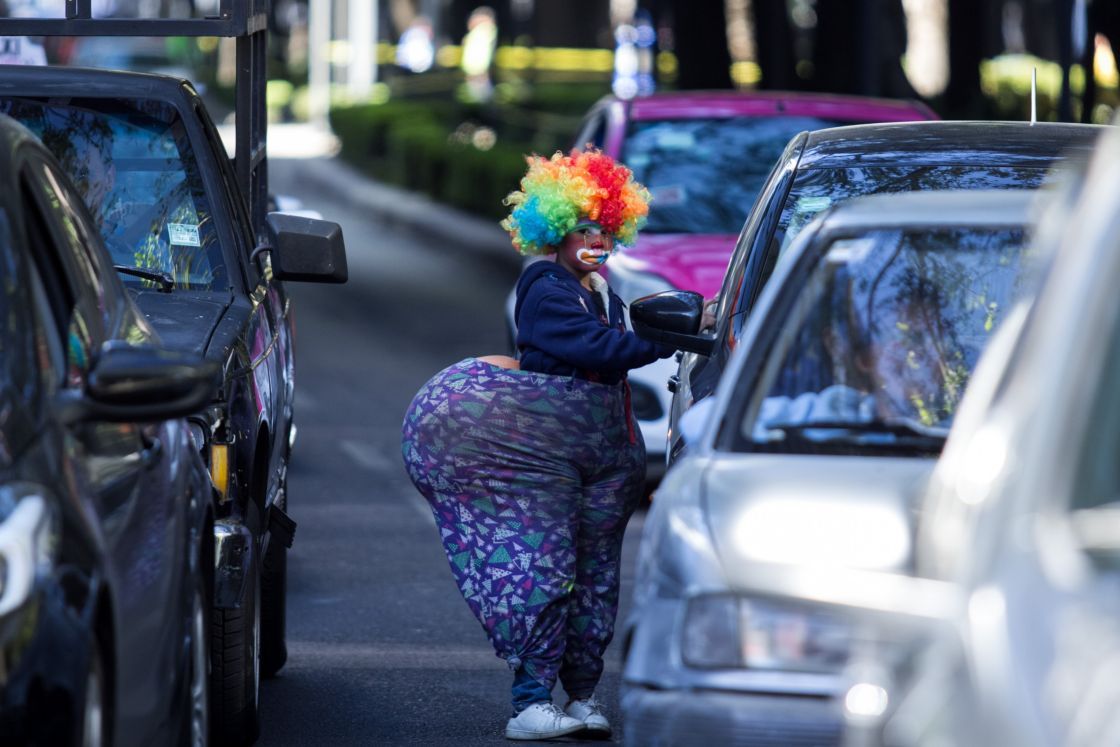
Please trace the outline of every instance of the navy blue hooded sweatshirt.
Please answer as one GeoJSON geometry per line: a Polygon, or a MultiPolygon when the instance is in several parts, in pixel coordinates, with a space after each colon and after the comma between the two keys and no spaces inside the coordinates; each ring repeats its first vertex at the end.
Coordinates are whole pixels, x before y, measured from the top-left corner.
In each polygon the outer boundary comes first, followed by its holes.
{"type": "Polygon", "coordinates": [[[529,371],[580,378],[607,384],[620,383],[629,370],[672,355],[675,349],[644,340],[625,328],[623,302],[613,291],[609,291],[609,318],[605,315],[600,294],[583,288],[576,276],[555,261],[542,260],[531,263],[523,270],[516,289],[515,319],[517,326],[516,344],[520,352],[520,369],[529,371]]]}

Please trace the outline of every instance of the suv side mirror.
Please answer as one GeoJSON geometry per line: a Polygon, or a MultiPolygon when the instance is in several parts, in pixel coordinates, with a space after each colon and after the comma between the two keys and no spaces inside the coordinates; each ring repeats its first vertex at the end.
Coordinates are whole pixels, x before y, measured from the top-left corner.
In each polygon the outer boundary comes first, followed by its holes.
{"type": "Polygon", "coordinates": [[[348,276],[345,248],[341,227],[335,222],[275,212],[267,214],[266,223],[270,244],[272,269],[275,277],[282,280],[334,283],[346,283],[348,276]]]}
{"type": "Polygon", "coordinates": [[[630,318],[635,332],[642,338],[706,356],[710,354],[714,346],[714,338],[699,334],[703,313],[704,300],[702,295],[693,291],[670,290],[637,299],[630,304],[630,318]]]}
{"type": "Polygon", "coordinates": [[[220,383],[220,368],[217,362],[200,360],[191,354],[151,347],[134,346],[112,342],[103,346],[89,374],[84,392],[68,390],[61,393],[59,400],[62,419],[67,422],[91,421],[122,422],[160,421],[192,414],[200,410],[210,402],[220,383]]]}

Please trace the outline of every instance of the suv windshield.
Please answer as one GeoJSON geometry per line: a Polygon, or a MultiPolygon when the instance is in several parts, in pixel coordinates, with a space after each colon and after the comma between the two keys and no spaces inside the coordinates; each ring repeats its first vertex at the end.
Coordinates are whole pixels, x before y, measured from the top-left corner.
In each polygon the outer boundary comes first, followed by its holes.
{"type": "Polygon", "coordinates": [[[1005,313],[1029,289],[1035,267],[1026,259],[1023,229],[969,227],[874,231],[858,238],[837,240],[827,247],[795,301],[778,315],[785,320],[761,370],[756,400],[748,406],[741,433],[745,448],[800,452],[859,453],[899,450],[928,454],[939,453],[977,359],[1005,313]]]}
{"type": "Polygon", "coordinates": [[[649,233],[685,233],[738,234],[746,217],[770,171],[792,137],[803,131],[832,127],[839,123],[812,117],[796,116],[646,121],[632,122],[626,137],[621,159],[634,172],[634,178],[649,189],[652,197],[648,222],[642,231],[649,233]]]}
{"type": "Polygon", "coordinates": [[[784,254],[796,236],[819,213],[833,205],[850,198],[872,194],[933,190],[983,189],[1036,189],[1050,177],[1049,169],[1036,167],[999,167],[968,165],[939,166],[920,166],[833,168],[807,169],[799,172],[784,203],[774,240],[780,242],[779,256],[784,254]]]}
{"type": "MultiPolygon", "coordinates": [[[[174,108],[161,102],[108,99],[0,97],[0,112],[12,116],[33,131],[56,156],[83,197],[116,264],[167,274],[179,288],[204,290],[228,288],[227,274],[206,193],[182,122],[174,108]]],[[[151,287],[155,282],[127,275],[122,279],[133,286],[151,287]]]]}

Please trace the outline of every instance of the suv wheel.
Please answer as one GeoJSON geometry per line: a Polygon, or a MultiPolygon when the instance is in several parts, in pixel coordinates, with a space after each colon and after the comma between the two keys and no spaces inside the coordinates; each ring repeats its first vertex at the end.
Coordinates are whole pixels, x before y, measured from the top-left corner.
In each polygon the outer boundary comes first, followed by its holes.
{"type": "Polygon", "coordinates": [[[259,556],[256,552],[248,570],[247,586],[243,603],[240,609],[214,609],[212,613],[211,636],[211,674],[210,687],[212,695],[211,717],[213,724],[214,741],[219,744],[239,747],[254,743],[259,735],[259,716],[261,591],[259,556]]]}

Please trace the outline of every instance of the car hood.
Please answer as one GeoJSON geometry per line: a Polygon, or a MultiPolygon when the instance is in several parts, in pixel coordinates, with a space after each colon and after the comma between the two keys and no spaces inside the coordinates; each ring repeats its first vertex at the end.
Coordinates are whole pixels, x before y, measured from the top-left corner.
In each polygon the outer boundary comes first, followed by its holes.
{"type": "Polygon", "coordinates": [[[923,491],[936,460],[929,458],[893,458],[857,456],[750,455],[715,460],[705,472],[702,497],[709,527],[724,574],[732,588],[751,588],[752,577],[766,567],[785,566],[840,568],[889,571],[910,571],[916,501],[923,491]]]}
{"type": "Polygon", "coordinates": [[[177,292],[171,294],[152,291],[142,291],[134,294],[134,300],[148,321],[154,327],[164,346],[172,349],[191,352],[203,358],[215,328],[229,304],[227,298],[204,298],[177,292]]]}
{"type": "Polygon", "coordinates": [[[736,235],[716,234],[648,234],[640,237],[634,246],[622,249],[610,258],[606,265],[608,280],[611,264],[624,265],[628,269],[660,276],[679,289],[695,291],[708,298],[719,290],[737,239],[736,235]]]}

